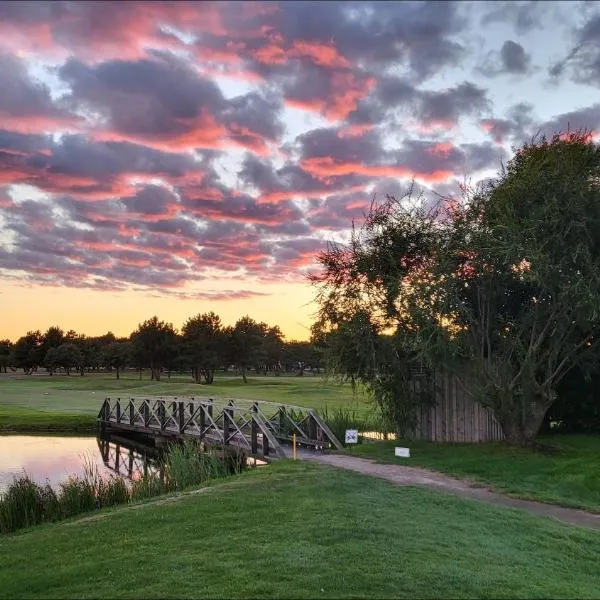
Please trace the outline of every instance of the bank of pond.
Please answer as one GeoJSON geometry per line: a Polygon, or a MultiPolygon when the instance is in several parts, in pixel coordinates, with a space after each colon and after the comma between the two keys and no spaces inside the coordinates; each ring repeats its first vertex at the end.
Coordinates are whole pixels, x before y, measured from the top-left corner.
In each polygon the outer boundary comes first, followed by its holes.
{"type": "Polygon", "coordinates": [[[206,447],[192,440],[172,444],[162,450],[135,440],[107,437],[31,436],[6,436],[0,436],[0,533],[5,534],[46,522],[54,522],[99,509],[135,502],[202,484],[207,481],[238,473],[247,467],[248,459],[239,452],[206,447]]]}

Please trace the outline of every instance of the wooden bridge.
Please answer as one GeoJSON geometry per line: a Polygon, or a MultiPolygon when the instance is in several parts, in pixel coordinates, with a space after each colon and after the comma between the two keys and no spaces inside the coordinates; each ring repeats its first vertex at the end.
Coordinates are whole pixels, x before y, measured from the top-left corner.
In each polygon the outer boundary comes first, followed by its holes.
{"type": "Polygon", "coordinates": [[[219,405],[211,398],[106,398],[99,413],[98,418],[104,431],[130,431],[161,438],[173,439],[192,438],[210,445],[236,447],[248,455],[263,460],[287,457],[284,445],[291,443],[294,433],[297,444],[319,451],[332,446],[338,449],[343,447],[316,411],[301,407],[263,402],[254,402],[249,407],[229,401],[226,405],[219,405]]]}

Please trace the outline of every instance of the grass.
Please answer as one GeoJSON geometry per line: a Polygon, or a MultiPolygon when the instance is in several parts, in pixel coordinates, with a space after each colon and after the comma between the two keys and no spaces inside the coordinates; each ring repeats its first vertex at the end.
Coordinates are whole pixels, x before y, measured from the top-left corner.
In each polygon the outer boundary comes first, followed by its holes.
{"type": "MultiPolygon", "coordinates": [[[[64,412],[38,410],[0,403],[0,428],[0,432],[18,432],[22,431],[31,432],[93,432],[97,427],[95,415],[91,414],[71,414],[64,412]]],[[[4,402],[6,398],[2,398],[0,402],[4,402]]]]}
{"type": "Polygon", "coordinates": [[[215,378],[215,383],[211,386],[194,384],[190,377],[177,376],[157,382],[150,381],[147,373],[140,382],[136,373],[127,372],[118,380],[111,374],[89,374],[85,376],[22,376],[18,378],[4,375],[0,377],[0,429],[13,431],[27,429],[30,424],[40,430],[49,425],[89,424],[96,417],[105,396],[209,396],[217,398],[231,398],[268,401],[320,409],[348,408],[360,414],[368,414],[373,408],[364,395],[354,395],[349,385],[342,386],[319,377],[277,377],[273,376],[249,378],[248,384],[244,384],[240,377],[220,376],[215,378]],[[78,416],[80,421],[70,420],[78,416]]]}
{"type": "Polygon", "coordinates": [[[383,462],[424,467],[489,485],[495,490],[518,497],[571,507],[581,508],[600,513],[600,436],[577,436],[555,435],[547,438],[540,438],[539,442],[553,450],[549,452],[510,448],[502,444],[446,444],[416,441],[381,442],[362,444],[351,450],[353,454],[383,462]],[[411,449],[411,458],[398,458],[394,456],[394,446],[405,446],[411,449]]]}
{"type": "Polygon", "coordinates": [[[258,597],[283,598],[397,597],[506,598],[596,598],[600,587],[600,538],[599,534],[513,510],[497,508],[430,491],[394,487],[387,482],[317,465],[287,461],[250,471],[234,479],[213,482],[207,493],[183,495],[168,503],[161,502],[110,511],[98,519],[46,525],[21,534],[0,538],[0,586],[3,598],[182,598],[186,597],[237,598],[258,597]]]}
{"type": "Polygon", "coordinates": [[[41,486],[33,482],[27,474],[15,478],[4,495],[0,495],[0,533],[7,533],[42,523],[62,520],[87,512],[115,505],[133,502],[169,492],[183,489],[234,473],[238,473],[244,468],[242,455],[218,456],[216,452],[200,451],[198,444],[189,439],[185,443],[173,445],[162,461],[162,465],[157,473],[148,473],[128,487],[122,478],[114,476],[102,477],[93,462],[86,462],[82,478],[73,476],[61,483],[56,493],[49,484],[41,486]]]}

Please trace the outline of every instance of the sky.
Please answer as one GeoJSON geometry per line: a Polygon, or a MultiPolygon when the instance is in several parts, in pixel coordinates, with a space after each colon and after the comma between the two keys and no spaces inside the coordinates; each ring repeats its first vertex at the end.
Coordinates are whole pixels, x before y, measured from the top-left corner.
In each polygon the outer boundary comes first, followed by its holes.
{"type": "Polygon", "coordinates": [[[188,317],[213,309],[227,325],[245,315],[280,327],[288,339],[307,339],[317,308],[306,274],[317,267],[315,257],[332,240],[344,241],[353,220],[359,222],[373,197],[401,196],[412,180],[424,196],[452,195],[466,178],[474,183],[494,174],[518,146],[539,132],[548,134],[582,127],[600,133],[600,2],[115,2],[0,2],[0,338],[16,339],[28,330],[56,325],[90,335],[127,335],[142,321],[155,314],[179,328],[188,317]]]}

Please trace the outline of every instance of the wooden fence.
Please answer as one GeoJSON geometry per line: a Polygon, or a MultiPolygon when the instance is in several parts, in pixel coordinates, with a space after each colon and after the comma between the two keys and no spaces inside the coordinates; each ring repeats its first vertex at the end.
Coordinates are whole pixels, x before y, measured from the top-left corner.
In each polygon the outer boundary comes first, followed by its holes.
{"type": "Polygon", "coordinates": [[[454,376],[447,372],[439,371],[430,376],[430,382],[434,385],[436,405],[429,408],[422,408],[418,417],[418,424],[414,433],[416,439],[444,442],[488,442],[502,440],[504,436],[500,425],[490,410],[475,402],[461,387],[454,376]]]}

